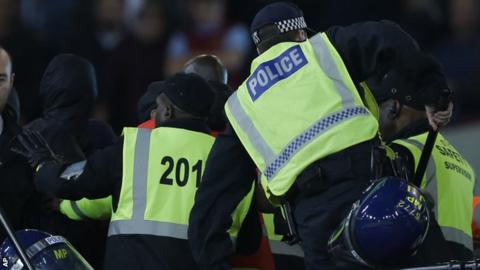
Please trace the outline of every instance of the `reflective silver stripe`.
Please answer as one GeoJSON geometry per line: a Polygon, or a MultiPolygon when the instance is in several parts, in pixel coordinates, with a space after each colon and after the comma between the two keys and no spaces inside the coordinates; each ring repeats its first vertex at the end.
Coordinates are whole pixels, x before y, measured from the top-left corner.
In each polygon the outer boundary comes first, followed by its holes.
{"type": "Polygon", "coordinates": [[[299,257],[303,258],[304,257],[304,253],[302,249],[298,244],[291,246],[282,241],[274,240],[269,240],[270,247],[272,254],[285,255],[287,255],[299,257]]]}
{"type": "Polygon", "coordinates": [[[144,220],[144,216],[146,208],[147,194],[148,170],[149,157],[150,137],[151,133],[150,130],[142,129],[138,129],[138,131],[135,145],[133,181],[132,185],[133,191],[133,211],[131,220],[117,220],[111,221],[108,234],[109,236],[123,234],[142,234],[177,238],[180,239],[187,239],[188,225],[171,223],[158,221],[144,220]]]}
{"type": "MultiPolygon", "coordinates": [[[[51,236],[40,240],[33,244],[25,250],[25,252],[28,258],[31,259],[35,256],[40,252],[50,246],[57,244],[68,244],[68,243],[65,238],[64,238],[60,236],[51,236]],[[55,239],[55,241],[49,243],[50,238],[51,239],[55,239]]],[[[17,269],[22,269],[23,267],[23,263],[21,259],[16,255],[10,260],[15,262],[15,264],[10,268],[8,268],[12,270],[17,269]]]]}
{"type": "Polygon", "coordinates": [[[315,55],[319,64],[326,73],[327,76],[334,82],[335,88],[338,92],[341,97],[343,106],[345,108],[354,106],[354,98],[352,94],[346,85],[339,71],[336,63],[327,46],[326,41],[322,38],[322,34],[318,34],[309,39],[309,40],[315,52],[315,55]]]}
{"type": "Polygon", "coordinates": [[[138,129],[136,141],[135,152],[134,156],[133,181],[132,185],[133,191],[133,211],[132,222],[139,222],[144,220],[144,215],[146,207],[147,193],[148,170],[149,156],[150,137],[151,133],[150,130],[142,129],[138,129]]]}
{"type": "Polygon", "coordinates": [[[468,249],[473,251],[473,241],[472,237],[466,234],[462,231],[458,229],[450,227],[445,227],[441,226],[441,229],[444,236],[447,241],[449,241],[461,244],[467,248],[468,249]]]}
{"type": "Polygon", "coordinates": [[[76,201],[70,201],[70,205],[74,213],[83,220],[86,220],[91,219],[83,213],[78,206],[76,201]]]}
{"type": "Polygon", "coordinates": [[[231,113],[242,130],[245,132],[253,146],[262,157],[266,164],[270,163],[274,160],[275,156],[273,150],[269,146],[256,128],[253,123],[244,110],[240,103],[238,96],[238,92],[234,92],[227,101],[227,105],[231,113]]]}
{"type": "Polygon", "coordinates": [[[315,123],[305,131],[292,140],[290,142],[281,152],[272,163],[268,165],[264,173],[267,178],[267,181],[271,181],[276,174],[283,168],[294,155],[305,147],[310,142],[323,134],[333,127],[347,120],[360,115],[368,115],[368,110],[363,107],[355,107],[351,108],[347,108],[324,117],[315,123]]]}
{"type": "Polygon", "coordinates": [[[265,162],[266,166],[264,173],[269,181],[277,174],[280,169],[284,167],[293,156],[311,141],[324,133],[334,126],[355,116],[364,115],[368,115],[368,110],[363,107],[355,107],[354,100],[354,96],[349,89],[342,78],[336,62],[328,49],[326,41],[318,34],[310,39],[311,44],[314,49],[316,58],[319,64],[333,82],[341,98],[343,107],[342,110],[338,111],[320,119],[305,131],[289,142],[279,155],[275,155],[273,151],[256,128],[241,105],[238,97],[238,93],[234,93],[227,101],[227,106],[240,128],[244,131],[254,148],[262,157],[265,162]]]}
{"type": "Polygon", "coordinates": [[[230,236],[230,241],[231,239],[232,244],[235,248],[236,250],[237,239],[238,238],[234,236],[230,236]]]}
{"type": "Polygon", "coordinates": [[[145,220],[116,220],[111,222],[109,230],[109,236],[114,235],[136,234],[151,235],[166,237],[171,237],[179,239],[188,239],[188,225],[176,224],[165,222],[145,220]]]}
{"type": "Polygon", "coordinates": [[[269,181],[284,167],[293,156],[307,145],[307,143],[320,136],[336,125],[353,117],[361,115],[368,115],[368,110],[363,107],[355,107],[353,95],[345,84],[341,76],[336,63],[327,47],[325,40],[319,34],[309,39],[311,44],[314,49],[318,63],[334,83],[336,89],[341,97],[343,109],[320,119],[309,128],[291,141],[280,153],[273,162],[268,165],[264,173],[269,181]]]}

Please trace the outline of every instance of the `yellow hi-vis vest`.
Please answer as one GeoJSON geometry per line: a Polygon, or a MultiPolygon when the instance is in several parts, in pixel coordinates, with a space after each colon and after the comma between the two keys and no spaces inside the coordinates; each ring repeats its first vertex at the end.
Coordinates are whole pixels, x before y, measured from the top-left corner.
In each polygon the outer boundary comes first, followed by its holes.
{"type": "MultiPolygon", "coordinates": [[[[473,197],[475,181],[475,174],[471,166],[445,138],[439,133],[432,152],[431,158],[428,163],[425,175],[422,180],[421,187],[434,202],[434,214],[439,225],[446,240],[460,244],[473,251],[472,232],[472,213],[473,197]]],[[[407,148],[412,154],[415,160],[415,169],[420,159],[421,153],[427,137],[427,133],[426,133],[406,139],[393,141],[394,143],[399,144],[407,148]]]]}
{"type": "Polygon", "coordinates": [[[266,213],[261,214],[263,217],[265,228],[269,242],[270,247],[272,254],[277,255],[296,256],[294,257],[304,258],[304,254],[303,250],[299,244],[291,245],[287,244],[286,242],[282,241],[283,235],[276,234],[275,231],[274,214],[266,213]]]}
{"type": "Polygon", "coordinates": [[[74,201],[68,200],[64,200],[60,203],[59,208],[60,212],[69,218],[73,220],[109,220],[111,216],[112,208],[112,203],[111,196],[103,198],[90,200],[91,199],[84,198],[80,200],[74,201]]]}
{"type": "Polygon", "coordinates": [[[161,127],[153,130],[134,128],[125,128],[123,132],[124,138],[122,183],[118,206],[112,216],[108,235],[138,234],[160,236],[181,239],[187,239],[188,223],[189,215],[194,203],[194,197],[202,176],[208,155],[215,139],[210,135],[178,128],[161,127]]]}
{"type": "Polygon", "coordinates": [[[252,187],[245,197],[243,198],[237,206],[234,211],[231,215],[232,220],[232,224],[228,231],[228,232],[233,243],[236,245],[236,241],[239,233],[241,229],[243,223],[247,215],[251,205],[255,188],[255,182],[253,182],[252,187]]]}
{"type": "Polygon", "coordinates": [[[340,56],[324,33],[318,34],[302,43],[286,42],[277,44],[258,56],[252,63],[251,74],[228,100],[225,108],[228,119],[246,150],[268,182],[266,192],[268,197],[285,195],[299,174],[309,165],[315,161],[359,143],[372,139],[378,132],[378,123],[365,106],[340,56]]]}

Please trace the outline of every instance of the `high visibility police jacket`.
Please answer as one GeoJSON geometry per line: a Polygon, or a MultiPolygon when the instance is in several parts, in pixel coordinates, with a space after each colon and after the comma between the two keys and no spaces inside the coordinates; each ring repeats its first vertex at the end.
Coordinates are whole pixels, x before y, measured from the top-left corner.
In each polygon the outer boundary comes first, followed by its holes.
{"type": "Polygon", "coordinates": [[[238,137],[268,183],[266,189],[267,195],[282,196],[289,190],[298,175],[309,165],[315,161],[359,143],[372,139],[378,132],[378,122],[364,105],[355,85],[351,78],[341,57],[326,35],[322,33],[316,35],[304,42],[284,42],[273,46],[254,60],[251,67],[251,74],[229,99],[225,107],[227,116],[238,137]]]}
{"type": "MultiPolygon", "coordinates": [[[[229,235],[223,232],[229,229],[231,222],[231,214],[240,202],[250,190],[253,179],[257,176],[256,171],[256,165],[235,132],[228,124],[226,131],[217,138],[208,160],[208,163],[201,186],[197,192],[196,199],[198,206],[193,208],[191,212],[189,238],[195,258],[206,269],[227,269],[231,266],[230,260],[234,251],[229,235]]],[[[324,32],[340,55],[354,83],[360,83],[380,71],[379,69],[386,66],[410,66],[410,61],[417,59],[413,57],[420,52],[414,40],[394,23],[386,21],[378,22],[364,22],[344,27],[336,26],[329,28],[324,32]]],[[[279,136],[285,132],[289,133],[289,126],[282,125],[283,129],[278,130],[279,136]]],[[[299,110],[292,105],[290,111],[297,114],[299,110]]],[[[256,100],[259,101],[267,94],[263,94],[256,100]]],[[[278,118],[272,113],[267,113],[273,117],[278,118]]],[[[290,102],[295,103],[296,98],[290,102]]],[[[357,131],[347,131],[351,133],[357,131]]]]}
{"type": "MultiPolygon", "coordinates": [[[[476,180],[475,174],[471,166],[447,140],[439,133],[432,151],[432,155],[428,163],[425,175],[422,181],[421,186],[433,203],[433,212],[443,234],[446,240],[457,245],[452,245],[451,251],[457,257],[451,259],[465,259],[465,255],[456,255],[464,253],[461,249],[469,251],[471,259],[473,249],[472,236],[472,211],[474,188],[476,180]]],[[[394,143],[402,145],[410,151],[414,159],[416,169],[426,140],[427,132],[419,135],[405,139],[393,141],[394,143]]]]}

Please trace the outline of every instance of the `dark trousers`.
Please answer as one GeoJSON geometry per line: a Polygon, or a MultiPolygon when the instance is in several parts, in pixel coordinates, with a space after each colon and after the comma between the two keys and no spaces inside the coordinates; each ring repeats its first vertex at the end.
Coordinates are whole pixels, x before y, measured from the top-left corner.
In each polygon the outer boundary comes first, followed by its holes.
{"type": "Polygon", "coordinates": [[[284,255],[274,254],[275,270],[303,270],[305,269],[304,260],[303,258],[295,256],[284,255]]]}
{"type": "MultiPolygon", "coordinates": [[[[327,242],[334,230],[339,226],[354,202],[358,199],[369,183],[371,173],[370,164],[371,150],[377,141],[370,141],[352,147],[318,161],[307,167],[297,179],[295,187],[289,200],[292,205],[294,218],[298,234],[301,240],[305,256],[305,266],[307,270],[318,269],[337,269],[338,267],[328,255],[327,242]]],[[[352,265],[345,269],[363,269],[358,266],[352,265]]]]}

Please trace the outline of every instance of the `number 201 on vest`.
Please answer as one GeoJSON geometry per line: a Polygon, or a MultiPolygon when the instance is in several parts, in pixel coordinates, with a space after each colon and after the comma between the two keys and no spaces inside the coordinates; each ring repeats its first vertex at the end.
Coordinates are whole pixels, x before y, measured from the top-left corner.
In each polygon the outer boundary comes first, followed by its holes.
{"type": "Polygon", "coordinates": [[[167,166],[160,179],[160,184],[173,185],[174,179],[171,177],[173,172],[176,184],[181,187],[185,186],[188,182],[191,174],[195,174],[196,187],[198,187],[200,183],[202,174],[202,160],[198,160],[194,165],[190,167],[190,162],[185,158],[179,158],[178,160],[174,160],[171,156],[166,156],[162,158],[161,163],[162,165],[167,166]]]}

